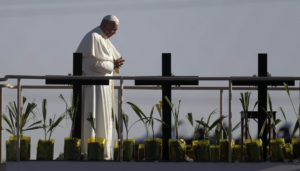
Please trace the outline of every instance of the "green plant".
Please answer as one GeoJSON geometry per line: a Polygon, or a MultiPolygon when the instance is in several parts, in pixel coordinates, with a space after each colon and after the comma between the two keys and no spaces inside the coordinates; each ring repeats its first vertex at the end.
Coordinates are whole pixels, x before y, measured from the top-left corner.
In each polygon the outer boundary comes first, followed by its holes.
{"type": "MultiPolygon", "coordinates": [[[[297,113],[295,107],[293,100],[292,101],[290,93],[289,91],[288,84],[284,83],[284,86],[287,93],[290,101],[292,105],[294,113],[296,117],[296,122],[294,126],[292,134],[292,138],[294,137],[297,130],[299,129],[299,137],[300,135],[300,106],[299,104],[298,111],[297,113]]],[[[282,108],[281,107],[281,111],[284,115],[284,112],[282,108]]],[[[300,88],[300,84],[299,82],[299,86],[300,88]]]]}
{"type": "Polygon", "coordinates": [[[154,135],[154,121],[161,122],[159,123],[166,124],[163,121],[157,118],[153,117],[154,111],[155,106],[161,117],[161,106],[159,104],[155,104],[151,109],[149,116],[148,118],[143,111],[136,105],[130,102],[127,102],[135,112],[139,118],[138,122],[139,121],[142,121],[145,125],[147,127],[146,130],[148,130],[148,125],[151,129],[152,133],[152,137],[153,139],[155,138],[154,135]]]}
{"type": "Polygon", "coordinates": [[[127,102],[127,105],[128,103],[138,117],[140,119],[135,122],[134,123],[132,126],[136,123],[140,121],[144,124],[146,130],[147,138],[149,133],[148,127],[146,123],[145,118],[147,118],[147,117],[143,111],[135,104],[131,102],[127,102]]]}
{"type": "Polygon", "coordinates": [[[209,115],[207,121],[205,122],[203,117],[202,116],[201,120],[196,120],[197,123],[203,127],[204,131],[204,135],[203,139],[207,139],[211,130],[213,129],[218,125],[222,124],[223,119],[227,117],[223,116],[220,117],[216,120],[210,125],[210,120],[212,115],[216,113],[216,110],[213,110],[209,115]]]}
{"type": "Polygon", "coordinates": [[[20,133],[21,136],[23,136],[23,133],[30,130],[40,129],[42,127],[38,126],[42,121],[41,120],[37,121],[33,121],[35,119],[35,115],[34,110],[35,109],[37,105],[34,102],[30,103],[31,102],[26,103],[26,97],[23,97],[23,103],[25,107],[25,112],[23,112],[24,107],[21,107],[20,120],[19,130],[18,130],[17,127],[17,115],[18,109],[15,101],[13,102],[9,102],[9,105],[8,103],[7,108],[9,113],[7,116],[6,114],[2,115],[2,117],[8,126],[9,127],[5,129],[7,132],[13,136],[17,136],[17,132],[19,131],[20,133]],[[32,122],[32,121],[34,122],[30,124],[31,121],[32,122]]]}
{"type": "Polygon", "coordinates": [[[162,143],[161,139],[157,138],[155,138],[154,129],[154,121],[164,124],[164,122],[163,121],[159,119],[154,117],[154,112],[155,106],[161,117],[162,112],[162,108],[160,104],[155,104],[151,109],[150,114],[149,112],[149,117],[145,115],[145,114],[138,106],[133,103],[129,102],[127,102],[131,107],[139,118],[140,119],[136,122],[141,121],[142,121],[146,128],[147,134],[148,137],[148,127],[150,127],[152,134],[152,138],[148,138],[144,139],[144,146],[145,158],[147,161],[151,161],[160,160],[161,158],[161,143],[162,143]]]}
{"type": "Polygon", "coordinates": [[[76,115],[78,110],[78,106],[79,98],[76,98],[75,101],[73,97],[72,99],[70,107],[62,94],[60,94],[59,97],[60,98],[62,99],[66,106],[66,109],[64,113],[66,116],[67,119],[68,117],[71,121],[71,127],[72,137],[74,137],[74,133],[75,123],[76,115]]]}
{"type": "Polygon", "coordinates": [[[42,109],[43,123],[40,127],[44,130],[44,140],[47,140],[47,134],[48,136],[48,140],[50,140],[53,132],[54,130],[60,123],[65,117],[65,115],[63,115],[59,116],[56,120],[55,116],[55,114],[53,118],[49,118],[48,125],[47,122],[47,100],[45,99],[43,99],[42,105],[42,109]]]}
{"type": "MultiPolygon", "coordinates": [[[[242,105],[243,111],[245,116],[245,120],[246,132],[247,130],[246,134],[249,135],[250,139],[252,139],[249,128],[249,112],[248,114],[249,110],[250,98],[251,94],[250,92],[246,92],[244,93],[240,93],[241,97],[239,99],[242,105]]],[[[253,108],[254,109],[258,103],[258,102],[257,100],[253,108]]]]}
{"type": "MultiPolygon", "coordinates": [[[[274,130],[273,133],[274,133],[273,138],[274,139],[276,139],[277,138],[276,133],[276,126],[283,120],[279,119],[275,119],[274,114],[273,116],[274,111],[273,113],[272,101],[270,96],[268,93],[268,97],[269,109],[270,111],[269,112],[265,109],[263,109],[265,114],[267,115],[267,118],[264,122],[260,131],[259,137],[260,135],[261,137],[267,124],[267,120],[270,120],[270,130],[274,130]]],[[[282,116],[284,117],[285,121],[287,121],[285,114],[281,106],[280,108],[282,112],[282,116]]]]}
{"type": "Polygon", "coordinates": [[[128,135],[131,127],[128,127],[129,118],[127,114],[123,114],[122,117],[123,122],[125,127],[126,133],[126,139],[128,139],[128,135]]]}

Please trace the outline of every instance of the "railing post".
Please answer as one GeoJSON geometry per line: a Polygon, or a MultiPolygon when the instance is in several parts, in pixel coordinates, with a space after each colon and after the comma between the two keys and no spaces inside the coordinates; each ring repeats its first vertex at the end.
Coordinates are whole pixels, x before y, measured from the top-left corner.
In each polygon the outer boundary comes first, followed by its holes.
{"type": "Polygon", "coordinates": [[[228,122],[229,122],[228,125],[228,130],[229,128],[228,133],[229,142],[228,145],[228,162],[231,162],[232,160],[231,141],[232,143],[232,119],[231,121],[232,117],[232,82],[233,81],[229,80],[229,111],[228,115],[229,113],[228,122]]]}
{"type": "MultiPolygon", "coordinates": [[[[220,89],[220,119],[223,115],[223,89],[220,89]]],[[[221,136],[220,134],[221,137],[219,138],[223,139],[224,137],[223,133],[223,129],[221,129],[221,136]]],[[[223,121],[221,124],[223,128],[223,121]]]]}
{"type": "Polygon", "coordinates": [[[18,101],[17,105],[18,109],[16,120],[17,124],[16,129],[17,127],[17,162],[21,161],[20,160],[20,117],[22,113],[22,95],[21,80],[22,79],[18,78],[17,83],[18,83],[17,86],[17,95],[18,101]]]}
{"type": "MultiPolygon", "coordinates": [[[[0,128],[2,128],[2,120],[3,106],[3,88],[4,87],[0,86],[0,128]]],[[[0,163],[2,163],[2,129],[0,129],[0,163]]]]}
{"type": "Polygon", "coordinates": [[[120,161],[123,161],[123,124],[122,120],[123,108],[123,88],[124,90],[123,83],[123,78],[121,78],[120,81],[120,88],[118,90],[118,124],[119,136],[118,138],[120,139],[119,146],[120,161]]]}

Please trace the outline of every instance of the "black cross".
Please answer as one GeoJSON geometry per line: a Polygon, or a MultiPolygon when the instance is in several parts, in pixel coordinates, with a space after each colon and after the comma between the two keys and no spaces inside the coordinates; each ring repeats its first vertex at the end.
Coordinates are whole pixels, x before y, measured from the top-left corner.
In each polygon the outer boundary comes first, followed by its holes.
{"type": "MultiPolygon", "coordinates": [[[[283,85],[283,83],[287,83],[289,85],[293,85],[295,84],[294,80],[283,80],[279,81],[275,80],[268,80],[270,81],[264,80],[258,80],[260,81],[254,80],[240,81],[236,81],[232,80],[232,85],[250,86],[250,85],[254,86],[258,86],[258,117],[257,115],[258,121],[258,136],[259,134],[264,122],[267,118],[267,116],[264,111],[264,109],[267,110],[267,86],[271,85],[272,86],[276,86],[283,85]]],[[[258,77],[267,77],[267,54],[258,54],[258,77]]],[[[267,138],[268,130],[269,129],[264,129],[264,131],[261,138],[262,138],[263,144],[263,157],[265,161],[267,157],[267,146],[269,143],[267,138]]]]}
{"type": "MultiPolygon", "coordinates": [[[[59,78],[59,76],[47,76],[46,80],[46,84],[64,84],[73,85],[73,98],[74,102],[76,102],[78,109],[77,107],[77,112],[75,117],[75,121],[71,133],[72,131],[72,137],[79,138],[80,140],[81,136],[81,115],[82,93],[81,86],[84,85],[109,85],[109,81],[108,79],[102,80],[104,79],[92,79],[88,77],[85,78],[80,80],[76,78],[72,77],[66,79],[63,75],[63,77],[59,78]]],[[[82,74],[82,53],[74,53],[73,56],[73,76],[81,76],[82,74]]]]}
{"type": "MultiPolygon", "coordinates": [[[[169,156],[168,147],[168,141],[171,137],[171,109],[167,103],[164,97],[167,96],[171,102],[171,91],[172,85],[198,85],[198,77],[191,77],[190,76],[191,80],[183,80],[179,78],[175,80],[135,80],[135,85],[161,85],[162,87],[162,101],[163,103],[162,108],[163,114],[162,118],[166,125],[163,125],[162,131],[163,141],[163,160],[168,160],[169,156]]],[[[165,77],[170,77],[172,76],[171,69],[171,53],[163,53],[162,56],[162,76],[165,77]]]]}

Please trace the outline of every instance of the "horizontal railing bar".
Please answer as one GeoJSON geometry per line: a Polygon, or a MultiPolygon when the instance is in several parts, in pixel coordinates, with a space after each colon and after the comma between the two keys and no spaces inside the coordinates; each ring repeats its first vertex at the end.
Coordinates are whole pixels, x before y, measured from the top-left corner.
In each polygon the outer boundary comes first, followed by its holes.
{"type": "MultiPolygon", "coordinates": [[[[172,86],[172,89],[175,90],[228,90],[228,87],[216,87],[202,86],[193,87],[189,86],[185,87],[172,86]]],[[[57,86],[39,85],[24,85],[23,84],[22,89],[72,89],[72,86],[57,86]]],[[[161,86],[124,86],[124,89],[133,90],[161,90],[161,86]]],[[[257,90],[257,88],[255,87],[234,87],[231,89],[236,90],[257,90]]],[[[0,84],[0,87],[10,88],[12,89],[16,89],[17,87],[16,85],[4,84],[0,84]]],[[[269,87],[268,90],[279,91],[285,90],[285,88],[281,87],[269,87]]],[[[294,87],[289,87],[289,90],[299,91],[300,89],[300,88],[294,87]]],[[[115,89],[119,89],[121,87],[119,86],[115,86],[115,89]]]]}
{"type": "Polygon", "coordinates": [[[263,80],[269,81],[274,80],[300,80],[300,77],[254,77],[242,76],[222,77],[208,77],[188,76],[173,76],[169,77],[155,76],[77,76],[57,75],[48,75],[44,76],[28,75],[7,75],[3,78],[0,78],[0,81],[5,81],[9,79],[76,79],[80,80],[93,79],[103,79],[105,80],[110,79],[121,80],[119,79],[128,80],[154,80],[152,79],[159,80],[196,80],[217,81],[227,81],[231,80],[240,81],[245,80],[243,81],[249,80],[253,80],[251,81],[258,80],[256,81],[263,80]]]}

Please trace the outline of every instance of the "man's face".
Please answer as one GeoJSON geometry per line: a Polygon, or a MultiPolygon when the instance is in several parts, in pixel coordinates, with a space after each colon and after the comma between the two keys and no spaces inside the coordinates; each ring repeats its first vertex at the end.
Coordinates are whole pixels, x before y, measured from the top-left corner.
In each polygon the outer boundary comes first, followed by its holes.
{"type": "Polygon", "coordinates": [[[119,24],[117,24],[114,22],[109,22],[104,25],[104,29],[103,31],[105,35],[109,38],[114,35],[117,31],[119,26],[119,24]]]}

